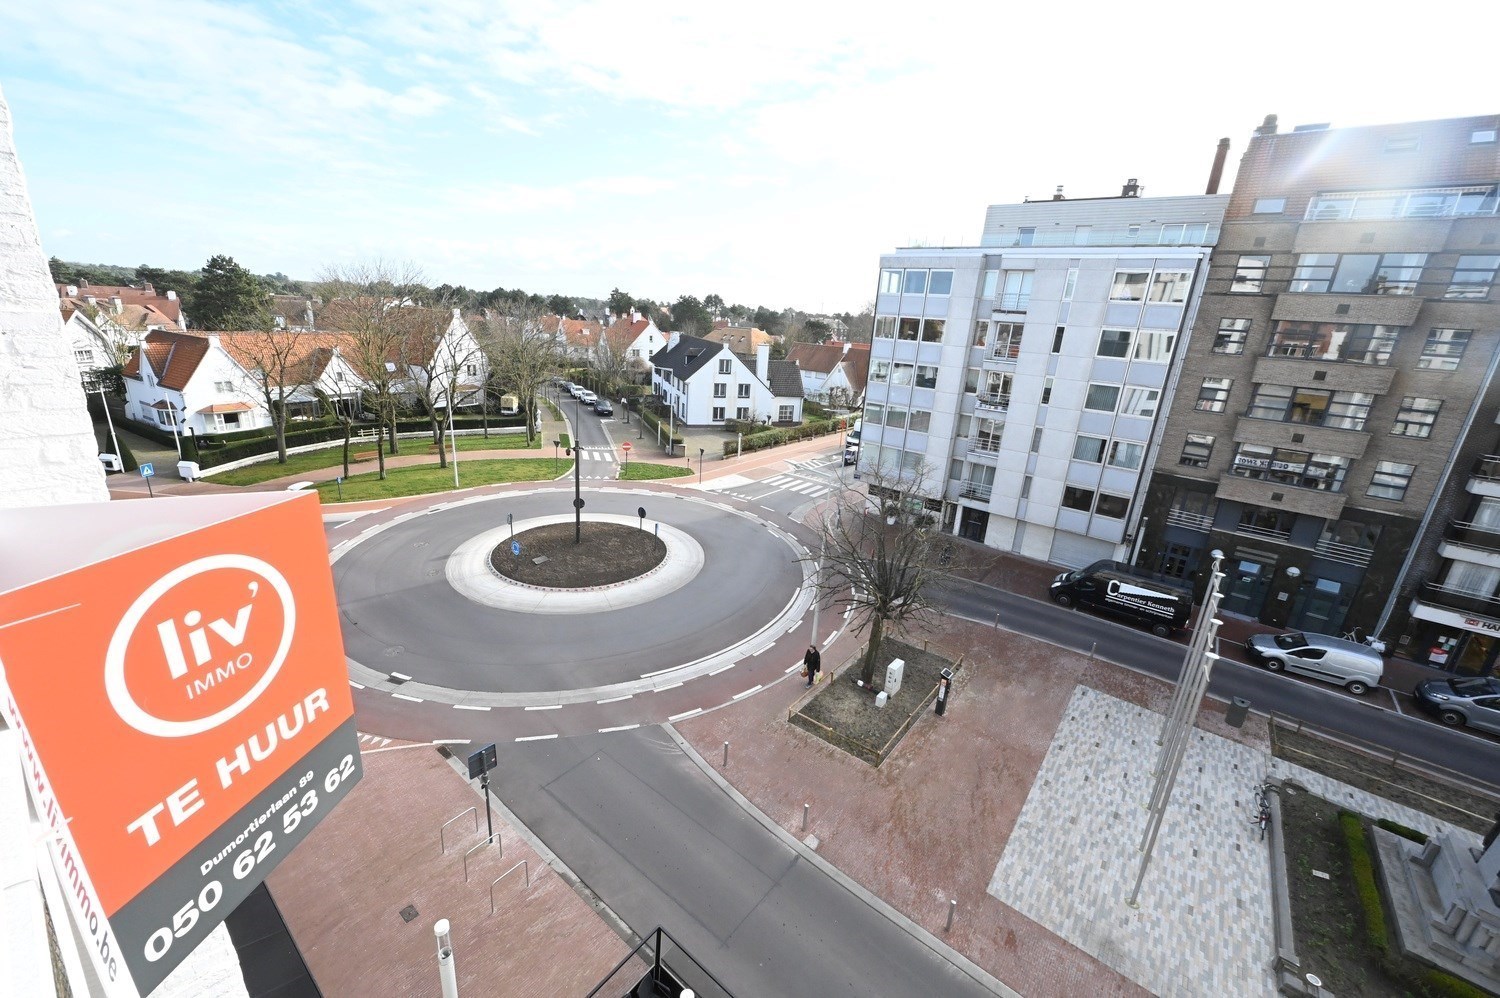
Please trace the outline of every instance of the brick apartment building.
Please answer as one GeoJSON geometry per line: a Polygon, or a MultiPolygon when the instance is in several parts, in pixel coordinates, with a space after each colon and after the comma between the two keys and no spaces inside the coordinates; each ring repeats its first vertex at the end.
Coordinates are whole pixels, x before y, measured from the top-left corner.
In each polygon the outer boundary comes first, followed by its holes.
{"type": "Polygon", "coordinates": [[[1224,609],[1274,625],[1339,634],[1356,627],[1379,632],[1404,655],[1472,674],[1490,671],[1500,650],[1500,457],[1500,393],[1494,376],[1500,347],[1500,305],[1494,289],[1500,254],[1496,191],[1500,175],[1500,116],[1337,129],[1315,124],[1279,134],[1273,115],[1257,129],[1241,161],[1148,490],[1139,566],[1201,585],[1211,550],[1224,552],[1224,609]]]}

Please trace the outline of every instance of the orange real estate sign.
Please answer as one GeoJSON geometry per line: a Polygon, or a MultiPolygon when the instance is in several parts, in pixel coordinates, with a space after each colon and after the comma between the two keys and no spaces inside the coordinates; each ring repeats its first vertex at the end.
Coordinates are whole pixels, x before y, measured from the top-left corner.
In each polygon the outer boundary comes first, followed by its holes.
{"type": "Polygon", "coordinates": [[[101,976],[113,994],[149,993],[344,796],[360,776],[359,752],[328,557],[316,495],[299,493],[173,498],[0,511],[0,684],[0,706],[20,735],[27,784],[51,839],[58,876],[101,976]]]}

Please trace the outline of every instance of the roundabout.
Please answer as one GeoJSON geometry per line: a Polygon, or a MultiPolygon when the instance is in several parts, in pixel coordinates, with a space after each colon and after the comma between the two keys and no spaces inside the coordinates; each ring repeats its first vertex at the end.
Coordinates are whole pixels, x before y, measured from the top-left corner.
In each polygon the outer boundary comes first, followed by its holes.
{"type": "MultiPolygon", "coordinates": [[[[699,496],[626,488],[589,491],[580,556],[590,558],[590,525],[627,529],[662,548],[659,563],[646,554],[647,540],[620,533],[616,544],[636,544],[640,555],[612,580],[608,565],[569,576],[575,587],[540,586],[513,579],[526,559],[552,560],[528,546],[527,534],[565,523],[572,538],[571,490],[545,488],[483,494],[403,513],[335,546],[333,568],[351,680],[355,687],[406,701],[471,711],[548,711],[551,730],[565,734],[608,729],[603,722],[655,723],[694,713],[755,692],[797,669],[806,640],[803,618],[812,605],[811,567],[801,541],[757,516],[699,496]],[[502,575],[491,558],[511,559],[517,570],[502,575]]],[[[572,557],[553,540],[552,555],[572,557]]]]}

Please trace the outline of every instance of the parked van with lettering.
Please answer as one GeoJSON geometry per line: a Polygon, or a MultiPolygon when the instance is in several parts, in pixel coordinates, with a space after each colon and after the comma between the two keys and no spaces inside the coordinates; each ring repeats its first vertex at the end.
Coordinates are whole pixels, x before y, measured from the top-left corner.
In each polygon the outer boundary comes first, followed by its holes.
{"type": "Polygon", "coordinates": [[[1050,588],[1051,598],[1061,606],[1079,605],[1094,608],[1131,621],[1149,626],[1153,633],[1161,637],[1168,637],[1186,625],[1191,614],[1192,602],[1190,590],[1143,577],[1126,564],[1107,560],[1093,563],[1087,567],[1057,576],[1050,588]]]}

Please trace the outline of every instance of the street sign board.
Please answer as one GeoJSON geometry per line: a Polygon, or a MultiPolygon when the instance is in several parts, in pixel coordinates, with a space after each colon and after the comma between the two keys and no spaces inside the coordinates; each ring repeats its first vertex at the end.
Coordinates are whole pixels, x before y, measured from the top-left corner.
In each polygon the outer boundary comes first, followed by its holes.
{"type": "Polygon", "coordinates": [[[149,478],[155,475],[154,467],[153,463],[147,462],[139,465],[138,470],[142,478],[149,478]]]}
{"type": "Polygon", "coordinates": [[[317,497],[307,492],[162,498],[149,513],[134,503],[102,503],[5,511],[11,556],[0,564],[0,708],[18,735],[26,761],[24,775],[74,922],[110,998],[150,993],[346,795],[361,775],[353,709],[317,497]]]}
{"type": "Polygon", "coordinates": [[[632,444],[628,441],[623,442],[623,450],[628,453],[632,448],[632,444]]]}
{"type": "Polygon", "coordinates": [[[468,767],[469,779],[476,779],[497,767],[497,747],[495,743],[491,743],[468,755],[468,767]]]}
{"type": "Polygon", "coordinates": [[[511,544],[511,551],[514,556],[519,556],[521,552],[521,545],[519,541],[515,541],[513,540],[511,544]]]}

